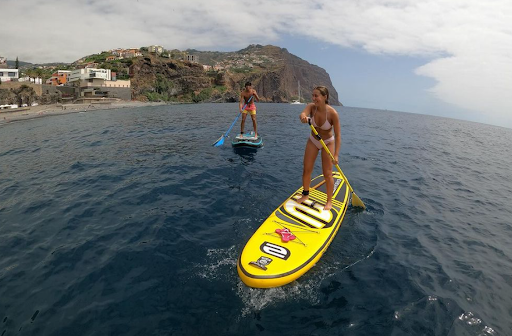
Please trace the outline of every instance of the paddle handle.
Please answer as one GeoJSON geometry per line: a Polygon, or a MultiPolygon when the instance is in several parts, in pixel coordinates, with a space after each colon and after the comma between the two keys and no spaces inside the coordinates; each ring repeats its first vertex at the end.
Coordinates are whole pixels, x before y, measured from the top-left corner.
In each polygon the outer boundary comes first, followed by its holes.
{"type": "MultiPolygon", "coordinates": [[[[314,134],[317,140],[318,139],[322,145],[324,149],[329,155],[331,157],[332,161],[335,161],[335,159],[323,140],[320,136],[315,128],[311,123],[311,118],[308,117],[308,123],[314,134]]],[[[353,189],[339,166],[339,164],[335,164],[336,167],[338,171],[344,179],[348,186],[350,191],[353,192],[353,189]]]]}
{"type": "Polygon", "coordinates": [[[252,97],[250,97],[242,108],[242,111],[245,110],[246,107],[252,99],[253,97],[253,95],[250,96],[252,97]]]}

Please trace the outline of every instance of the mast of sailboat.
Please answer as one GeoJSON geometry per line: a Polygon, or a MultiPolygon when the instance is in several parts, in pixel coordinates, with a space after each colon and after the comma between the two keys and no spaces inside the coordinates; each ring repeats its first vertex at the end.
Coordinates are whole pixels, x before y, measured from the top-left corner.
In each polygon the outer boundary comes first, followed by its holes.
{"type": "Polygon", "coordinates": [[[298,100],[300,104],[301,101],[301,96],[300,85],[300,81],[298,81],[298,100]]]}

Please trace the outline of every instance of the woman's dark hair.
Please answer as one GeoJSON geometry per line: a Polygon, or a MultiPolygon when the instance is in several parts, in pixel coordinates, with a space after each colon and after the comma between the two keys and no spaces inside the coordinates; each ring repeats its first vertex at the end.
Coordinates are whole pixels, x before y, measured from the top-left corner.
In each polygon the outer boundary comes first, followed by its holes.
{"type": "Polygon", "coordinates": [[[329,104],[328,100],[329,98],[329,92],[327,88],[328,87],[322,86],[317,86],[312,90],[318,90],[322,95],[327,97],[326,100],[326,104],[329,104]]]}
{"type": "Polygon", "coordinates": [[[247,86],[251,86],[252,85],[251,82],[246,82],[244,86],[247,87],[247,86]]]}

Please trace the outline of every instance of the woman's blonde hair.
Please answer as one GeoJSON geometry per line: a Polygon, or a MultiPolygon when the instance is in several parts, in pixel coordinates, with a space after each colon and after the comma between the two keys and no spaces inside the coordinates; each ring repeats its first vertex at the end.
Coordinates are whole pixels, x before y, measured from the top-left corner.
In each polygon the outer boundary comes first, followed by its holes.
{"type": "Polygon", "coordinates": [[[329,104],[328,100],[329,98],[329,92],[327,88],[328,87],[322,86],[317,86],[312,90],[317,90],[322,94],[320,95],[325,96],[327,97],[325,102],[327,103],[325,104],[329,104]]]}

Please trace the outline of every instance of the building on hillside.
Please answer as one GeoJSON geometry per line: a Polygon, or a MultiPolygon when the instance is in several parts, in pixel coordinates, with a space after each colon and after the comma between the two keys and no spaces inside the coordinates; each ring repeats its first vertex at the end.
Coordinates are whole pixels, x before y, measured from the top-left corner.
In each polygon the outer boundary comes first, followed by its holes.
{"type": "Polygon", "coordinates": [[[120,56],[123,50],[122,48],[116,48],[118,49],[114,49],[109,51],[112,55],[116,56],[120,56]]]}
{"type": "MultiPolygon", "coordinates": [[[[112,50],[111,49],[110,53],[115,56],[118,56],[118,58],[114,58],[112,59],[117,59],[130,58],[139,57],[143,56],[143,55],[138,48],[133,48],[125,49],[120,48],[112,50]]],[[[109,61],[109,57],[113,57],[111,56],[107,57],[109,61]]]]}
{"type": "MultiPolygon", "coordinates": [[[[124,49],[123,52],[122,56],[126,58],[140,57],[144,55],[141,53],[139,48],[127,48],[129,49],[124,49]]],[[[163,49],[162,47],[162,51],[163,53],[163,49]]]]}
{"type": "Polygon", "coordinates": [[[100,63],[93,62],[89,62],[91,63],[87,63],[84,68],[87,68],[85,69],[89,68],[93,69],[98,68],[99,64],[100,63]]]}
{"type": "Polygon", "coordinates": [[[19,77],[19,70],[17,69],[11,69],[4,68],[0,69],[0,81],[3,82],[13,81],[17,81],[19,77]]]}
{"type": "Polygon", "coordinates": [[[101,84],[89,82],[89,81],[84,80],[80,82],[79,95],[78,99],[86,100],[91,101],[99,99],[110,98],[125,100],[131,100],[131,85],[130,80],[107,81],[103,81],[101,84]]]}
{"type": "Polygon", "coordinates": [[[18,82],[28,82],[34,84],[43,84],[42,80],[43,79],[39,77],[33,78],[34,77],[29,77],[25,76],[27,77],[22,77],[18,78],[18,82]]]}
{"type": "Polygon", "coordinates": [[[87,68],[85,69],[79,69],[71,71],[69,78],[69,84],[75,87],[78,87],[78,99],[86,101],[94,101],[95,99],[112,98],[126,100],[131,100],[131,84],[130,80],[116,80],[116,72],[113,72],[109,69],[95,69],[87,68]]]}
{"type": "Polygon", "coordinates": [[[137,50],[138,51],[129,50],[125,50],[121,55],[121,57],[128,58],[140,57],[144,55],[139,51],[137,50]]]}
{"type": "Polygon", "coordinates": [[[51,77],[46,81],[46,84],[57,86],[66,84],[68,81],[71,71],[65,70],[58,70],[57,72],[53,73],[51,77]]]}
{"type": "Polygon", "coordinates": [[[85,69],[77,69],[70,72],[68,82],[72,83],[81,80],[89,80],[92,82],[99,79],[102,80],[111,80],[111,71],[112,70],[108,69],[83,68],[85,69]]]}
{"type": "Polygon", "coordinates": [[[0,57],[0,69],[5,68],[9,67],[7,65],[7,58],[3,57],[0,57]]]}
{"type": "Polygon", "coordinates": [[[158,55],[163,53],[163,49],[164,50],[162,46],[154,45],[152,45],[148,47],[148,51],[151,53],[153,53],[158,54],[158,55]]]}
{"type": "Polygon", "coordinates": [[[77,64],[76,68],[78,69],[91,68],[96,68],[100,65],[98,63],[92,62],[87,62],[89,63],[85,63],[77,64]]]}
{"type": "Polygon", "coordinates": [[[105,81],[103,85],[103,87],[107,87],[111,88],[113,87],[126,88],[130,88],[131,86],[131,82],[128,78],[128,80],[119,80],[105,81]]]}
{"type": "Polygon", "coordinates": [[[117,81],[109,80],[99,80],[97,79],[92,81],[88,80],[81,80],[79,84],[81,88],[95,87],[102,88],[130,88],[131,86],[131,81],[129,80],[115,80],[117,81]]]}
{"type": "Polygon", "coordinates": [[[199,61],[199,59],[197,55],[193,55],[190,54],[186,55],[186,60],[191,62],[194,63],[198,63],[199,61]]]}

